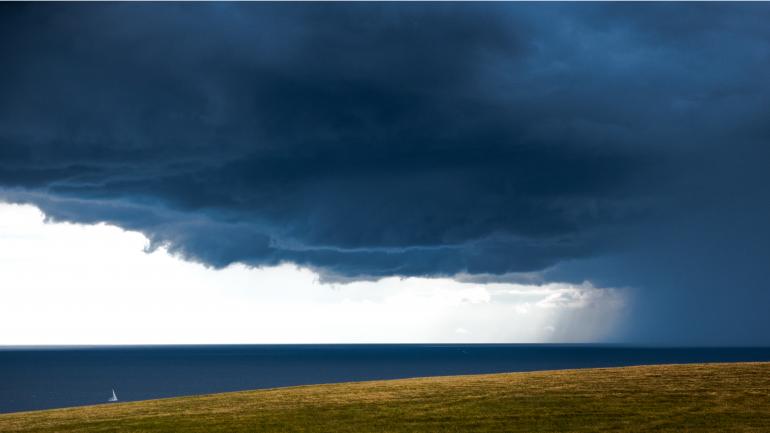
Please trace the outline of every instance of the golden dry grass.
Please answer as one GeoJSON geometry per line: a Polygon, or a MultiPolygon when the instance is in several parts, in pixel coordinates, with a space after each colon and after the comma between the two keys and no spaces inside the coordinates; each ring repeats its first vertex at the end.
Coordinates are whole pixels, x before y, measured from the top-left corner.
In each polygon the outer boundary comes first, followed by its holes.
{"type": "Polygon", "coordinates": [[[629,367],[426,378],[308,386],[220,394],[0,415],[0,432],[250,432],[269,431],[292,432],[461,432],[480,431],[533,432],[663,431],[682,432],[770,432],[770,363],[731,363],[629,367]]]}

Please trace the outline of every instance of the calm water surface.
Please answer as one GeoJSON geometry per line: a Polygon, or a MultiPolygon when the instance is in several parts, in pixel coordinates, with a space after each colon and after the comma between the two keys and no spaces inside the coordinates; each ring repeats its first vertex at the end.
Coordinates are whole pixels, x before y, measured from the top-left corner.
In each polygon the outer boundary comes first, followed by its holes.
{"type": "Polygon", "coordinates": [[[607,345],[250,345],[246,346],[174,346],[75,348],[0,348],[0,412],[8,412],[104,403],[114,387],[121,402],[166,397],[293,385],[443,375],[672,363],[753,361],[770,361],[770,348],[662,348],[607,345]]]}

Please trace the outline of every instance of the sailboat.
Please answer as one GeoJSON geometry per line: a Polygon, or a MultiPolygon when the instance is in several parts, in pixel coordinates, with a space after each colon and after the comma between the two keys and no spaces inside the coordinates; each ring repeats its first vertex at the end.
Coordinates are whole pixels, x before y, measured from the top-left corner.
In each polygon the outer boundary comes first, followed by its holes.
{"type": "Polygon", "coordinates": [[[113,388],[112,391],[112,395],[108,400],[108,402],[117,402],[118,400],[118,399],[114,390],[113,388]]]}

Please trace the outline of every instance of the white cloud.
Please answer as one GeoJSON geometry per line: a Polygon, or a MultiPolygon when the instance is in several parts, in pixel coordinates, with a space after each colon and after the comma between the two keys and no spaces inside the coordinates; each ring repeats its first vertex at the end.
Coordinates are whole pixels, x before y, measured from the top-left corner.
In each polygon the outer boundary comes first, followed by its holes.
{"type": "Polygon", "coordinates": [[[490,342],[593,341],[604,339],[612,330],[623,307],[623,291],[596,288],[587,283],[580,285],[554,283],[541,285],[462,282],[447,278],[388,278],[344,284],[321,284],[316,273],[291,265],[254,269],[239,264],[218,271],[174,257],[162,248],[150,253],[144,251],[148,241],[143,235],[103,224],[90,226],[61,223],[45,223],[43,213],[31,206],[0,203],[0,345],[32,344],[279,343],[490,342]]]}
{"type": "Polygon", "coordinates": [[[458,327],[457,329],[456,327],[455,333],[462,335],[467,335],[472,333],[468,330],[464,328],[458,327]]]}

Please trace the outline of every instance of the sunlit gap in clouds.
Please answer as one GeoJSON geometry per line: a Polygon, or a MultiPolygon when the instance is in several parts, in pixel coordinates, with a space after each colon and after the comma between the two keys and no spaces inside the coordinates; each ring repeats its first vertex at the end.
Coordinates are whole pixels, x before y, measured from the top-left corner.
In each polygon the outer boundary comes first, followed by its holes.
{"type": "Polygon", "coordinates": [[[560,283],[525,284],[498,282],[490,283],[462,282],[450,278],[390,277],[372,281],[324,283],[316,272],[290,264],[256,269],[238,264],[217,270],[170,255],[163,247],[147,253],[147,237],[106,224],[83,225],[45,221],[43,213],[34,206],[0,203],[0,331],[0,345],[222,343],[310,343],[591,342],[611,339],[628,304],[626,290],[560,283]]]}

